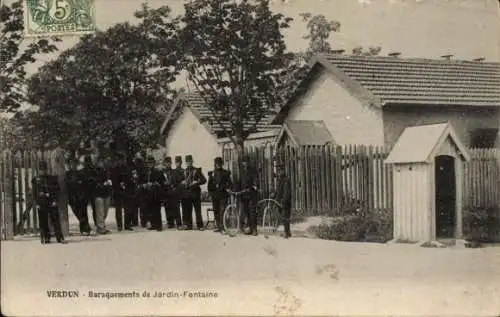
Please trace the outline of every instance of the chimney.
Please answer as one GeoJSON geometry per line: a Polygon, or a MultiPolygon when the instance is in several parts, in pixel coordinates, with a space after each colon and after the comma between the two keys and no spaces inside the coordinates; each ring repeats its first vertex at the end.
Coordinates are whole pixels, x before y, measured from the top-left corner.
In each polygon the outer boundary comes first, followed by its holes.
{"type": "Polygon", "coordinates": [[[397,58],[402,54],[399,52],[392,52],[387,55],[394,58],[397,58]]]}
{"type": "Polygon", "coordinates": [[[451,60],[451,57],[453,57],[453,55],[449,54],[445,55],[443,55],[440,57],[447,60],[451,60]]]}
{"type": "Polygon", "coordinates": [[[332,53],[336,55],[340,55],[344,53],[346,51],[342,49],[338,49],[336,50],[332,50],[332,53]]]}
{"type": "Polygon", "coordinates": [[[472,60],[475,62],[481,62],[485,60],[485,58],[483,57],[479,57],[472,60]]]}

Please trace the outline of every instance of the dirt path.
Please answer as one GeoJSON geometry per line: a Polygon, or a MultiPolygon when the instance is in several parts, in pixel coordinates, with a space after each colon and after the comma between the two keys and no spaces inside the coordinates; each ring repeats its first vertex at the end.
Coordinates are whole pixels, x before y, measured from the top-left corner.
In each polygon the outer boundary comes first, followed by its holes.
{"type": "Polygon", "coordinates": [[[426,315],[471,316],[490,315],[500,312],[500,246],[481,249],[428,249],[410,245],[390,245],[363,243],[346,243],[300,238],[285,240],[278,237],[252,237],[240,236],[231,238],[211,232],[181,232],[177,231],[143,232],[122,232],[100,237],[71,236],[67,245],[54,244],[42,246],[35,237],[1,243],[2,307],[4,314],[47,315],[55,316],[83,314],[104,315],[173,314],[224,314],[228,315],[259,314],[313,314],[426,315]],[[180,297],[148,298],[89,298],[89,291],[136,292],[142,296],[145,290],[153,296],[155,291],[180,297]],[[47,290],[79,290],[79,298],[48,298],[47,290]],[[188,297],[195,291],[218,292],[218,298],[198,298],[188,297]]]}

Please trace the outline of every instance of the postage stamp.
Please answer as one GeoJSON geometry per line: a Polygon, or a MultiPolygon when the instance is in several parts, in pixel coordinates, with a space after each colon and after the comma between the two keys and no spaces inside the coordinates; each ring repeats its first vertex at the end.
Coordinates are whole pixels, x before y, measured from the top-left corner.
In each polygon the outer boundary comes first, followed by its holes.
{"type": "Polygon", "coordinates": [[[24,14],[25,36],[41,36],[64,35],[92,33],[96,29],[94,0],[24,0],[24,14]]]}

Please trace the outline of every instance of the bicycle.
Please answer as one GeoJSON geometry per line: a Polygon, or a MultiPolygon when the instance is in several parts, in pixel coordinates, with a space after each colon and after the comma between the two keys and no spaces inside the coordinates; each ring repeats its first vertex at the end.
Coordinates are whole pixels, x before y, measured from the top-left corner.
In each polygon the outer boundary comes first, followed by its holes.
{"type": "Polygon", "coordinates": [[[282,219],[282,206],[279,202],[274,199],[270,198],[260,200],[257,204],[257,214],[262,216],[262,226],[261,230],[265,232],[276,233],[278,229],[282,219]]]}
{"type": "Polygon", "coordinates": [[[246,191],[235,192],[231,191],[229,192],[231,201],[229,205],[225,208],[223,216],[223,226],[225,231],[228,235],[233,236],[240,230],[240,208],[237,197],[246,191]]]}

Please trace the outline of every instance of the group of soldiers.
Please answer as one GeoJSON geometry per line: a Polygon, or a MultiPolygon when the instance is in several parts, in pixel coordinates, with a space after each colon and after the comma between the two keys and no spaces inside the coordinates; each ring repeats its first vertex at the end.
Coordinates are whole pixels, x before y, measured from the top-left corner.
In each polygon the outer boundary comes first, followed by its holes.
{"type": "MultiPolygon", "coordinates": [[[[111,162],[99,157],[94,165],[90,157],[85,157],[83,164],[77,159],[70,160],[69,169],[66,173],[66,182],[70,207],[78,220],[81,234],[89,235],[94,233],[90,225],[87,210],[89,204],[92,208],[93,218],[97,234],[107,234],[111,232],[106,228],[106,219],[112,199],[115,210],[118,231],[130,230],[139,225],[150,230],[163,231],[161,210],[163,205],[166,215],[167,229],[194,230],[192,213],[194,209],[196,229],[205,230],[201,209],[201,186],[207,183],[201,168],[193,167],[193,155],[186,155],[184,168],[181,155],[174,158],[175,168],[172,168],[172,157],[164,157],[161,168],[157,167],[155,159],[150,155],[144,160],[140,157],[128,162],[124,155],[117,155],[111,162]]],[[[227,205],[231,193],[236,193],[242,204],[240,230],[249,235],[257,235],[257,220],[256,207],[258,196],[258,174],[249,164],[249,157],[243,156],[241,165],[242,169],[237,184],[232,183],[230,171],[223,168],[223,161],[221,157],[214,158],[214,170],[208,173],[208,189],[212,200],[215,222],[215,231],[224,233],[223,222],[223,213],[227,205]]],[[[51,220],[58,243],[65,243],[58,216],[57,200],[59,187],[57,177],[48,175],[46,162],[41,162],[40,167],[40,175],[32,181],[39,214],[42,243],[50,243],[49,221],[51,220]]],[[[290,231],[286,224],[290,216],[289,205],[286,201],[291,201],[289,183],[286,177],[278,181],[277,194],[284,207],[285,225],[285,237],[290,237],[290,231]]]]}

